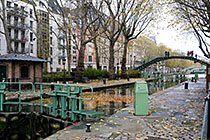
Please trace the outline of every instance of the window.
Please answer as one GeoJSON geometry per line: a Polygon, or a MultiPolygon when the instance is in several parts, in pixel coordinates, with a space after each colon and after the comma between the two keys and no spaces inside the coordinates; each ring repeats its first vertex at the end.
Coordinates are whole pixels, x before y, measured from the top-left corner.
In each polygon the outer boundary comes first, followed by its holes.
{"type": "Polygon", "coordinates": [[[53,58],[50,58],[50,62],[52,65],[53,61],[53,58]]]}
{"type": "Polygon", "coordinates": [[[18,51],[18,42],[15,42],[14,51],[16,54],[18,51]]]}
{"type": "Polygon", "coordinates": [[[107,66],[105,66],[104,65],[103,70],[107,70],[107,66]]]}
{"type": "Polygon", "coordinates": [[[90,44],[88,47],[88,52],[91,53],[93,52],[92,46],[90,44]]]}
{"type": "Polygon", "coordinates": [[[18,8],[18,4],[14,4],[14,8],[18,8]]]}
{"type": "Polygon", "coordinates": [[[51,36],[50,38],[50,45],[52,45],[52,42],[53,38],[51,36]]]}
{"type": "Polygon", "coordinates": [[[76,54],[76,50],[73,50],[73,54],[76,54]]]}
{"type": "Polygon", "coordinates": [[[21,43],[21,53],[25,53],[25,43],[21,43]]]}
{"type": "Polygon", "coordinates": [[[14,19],[14,25],[16,26],[18,23],[18,17],[15,16],[14,19]]]}
{"type": "Polygon", "coordinates": [[[15,39],[18,39],[18,31],[19,30],[15,29],[15,39]]]}
{"type": "Polygon", "coordinates": [[[11,28],[8,28],[8,32],[10,38],[11,36],[11,28]]]}
{"type": "Polygon", "coordinates": [[[24,18],[21,18],[21,24],[24,25],[25,23],[25,22],[24,18]]]}
{"type": "Polygon", "coordinates": [[[106,63],[106,57],[104,57],[104,63],[106,63]]]}
{"type": "Polygon", "coordinates": [[[31,8],[30,11],[30,18],[33,18],[33,12],[31,8]]]}
{"type": "Polygon", "coordinates": [[[25,35],[25,31],[21,31],[21,40],[24,40],[25,35]]]}
{"type": "Polygon", "coordinates": [[[76,62],[76,56],[73,56],[73,62],[76,62]]]}
{"type": "Polygon", "coordinates": [[[59,66],[61,63],[61,59],[59,57],[58,62],[59,66]]]}
{"type": "Polygon", "coordinates": [[[24,8],[25,7],[21,6],[21,12],[24,13],[24,8]]]}
{"type": "Polygon", "coordinates": [[[7,1],[7,7],[10,8],[11,8],[11,2],[7,1]]]}
{"type": "Polygon", "coordinates": [[[27,66],[22,66],[20,69],[21,74],[21,78],[29,78],[29,67],[27,66]]]}
{"type": "Polygon", "coordinates": [[[58,73],[61,69],[62,68],[56,68],[56,70],[58,73]]]}
{"type": "Polygon", "coordinates": [[[50,28],[50,34],[52,34],[53,27],[51,25],[50,28]]]}
{"type": "Polygon", "coordinates": [[[31,53],[33,53],[33,45],[32,43],[30,47],[31,47],[30,50],[31,48],[31,53]]]}
{"type": "Polygon", "coordinates": [[[7,23],[10,24],[11,24],[11,16],[9,15],[7,15],[7,23]]]}
{"type": "Polygon", "coordinates": [[[53,50],[51,46],[50,49],[50,55],[53,55],[53,50]]]}
{"type": "Polygon", "coordinates": [[[33,29],[33,21],[30,21],[30,29],[33,29]]]}
{"type": "Polygon", "coordinates": [[[92,62],[92,56],[88,56],[88,61],[91,62],[92,62]]]}
{"type": "Polygon", "coordinates": [[[31,31],[30,36],[30,41],[33,41],[33,33],[31,31]]]}
{"type": "Polygon", "coordinates": [[[42,8],[44,7],[44,5],[40,0],[39,5],[39,7],[42,8]]]}

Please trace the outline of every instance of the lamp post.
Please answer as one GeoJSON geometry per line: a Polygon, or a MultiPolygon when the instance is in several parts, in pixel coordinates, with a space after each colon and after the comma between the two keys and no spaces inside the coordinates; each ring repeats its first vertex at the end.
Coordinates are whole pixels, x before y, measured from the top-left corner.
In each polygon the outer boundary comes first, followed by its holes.
{"type": "Polygon", "coordinates": [[[63,65],[64,69],[63,67],[64,74],[63,81],[64,85],[66,82],[66,80],[65,77],[66,79],[65,74],[66,69],[65,71],[65,65],[66,59],[64,57],[62,61],[63,61],[63,65]]]}
{"type": "Polygon", "coordinates": [[[132,67],[136,68],[135,67],[136,56],[134,56],[134,66],[132,67]]]}

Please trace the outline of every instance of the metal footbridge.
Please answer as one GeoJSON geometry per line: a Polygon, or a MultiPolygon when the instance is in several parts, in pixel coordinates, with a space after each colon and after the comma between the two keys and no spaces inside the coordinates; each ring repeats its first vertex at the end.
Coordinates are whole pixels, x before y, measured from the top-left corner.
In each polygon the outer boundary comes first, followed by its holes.
{"type": "Polygon", "coordinates": [[[91,110],[85,110],[83,107],[83,101],[85,100],[89,100],[89,101],[93,99],[93,88],[89,86],[78,85],[70,84],[65,84],[45,83],[41,83],[21,82],[0,82],[0,110],[1,112],[5,112],[6,108],[7,105],[11,105],[16,106],[18,111],[20,112],[22,111],[24,106],[26,105],[33,106],[37,106],[39,107],[39,111],[40,113],[49,114],[49,115],[57,118],[66,119],[73,121],[73,122],[78,121],[85,120],[87,116],[91,117],[95,117],[104,115],[104,113],[102,112],[98,112],[91,110]],[[37,95],[37,96],[40,100],[40,102],[34,103],[27,101],[23,100],[22,96],[24,96],[28,94],[33,95],[37,95]],[[83,95],[82,89],[89,89],[90,93],[90,98],[84,98],[83,95]],[[16,97],[17,95],[17,100],[6,100],[5,97],[9,95],[14,93],[16,97]],[[43,102],[43,98],[47,96],[52,98],[52,102],[50,103],[45,103],[43,102]],[[46,90],[50,90],[51,91],[46,93],[46,90]],[[15,91],[11,89],[15,87],[15,91]]]}
{"type": "Polygon", "coordinates": [[[139,66],[138,65],[135,69],[140,71],[146,68],[151,65],[161,61],[173,59],[182,59],[194,61],[195,63],[197,62],[203,65],[209,65],[210,63],[206,60],[200,57],[184,56],[163,56],[165,57],[161,56],[159,57],[157,57],[150,60],[146,62],[145,62],[139,66]]]}

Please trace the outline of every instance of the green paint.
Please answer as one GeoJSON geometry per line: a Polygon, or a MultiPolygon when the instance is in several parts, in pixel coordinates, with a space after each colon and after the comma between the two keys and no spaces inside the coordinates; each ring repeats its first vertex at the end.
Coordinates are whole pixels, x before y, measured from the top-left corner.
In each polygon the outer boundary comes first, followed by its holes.
{"type": "Polygon", "coordinates": [[[134,106],[135,110],[135,115],[148,115],[148,86],[146,82],[144,81],[136,81],[134,88],[135,92],[135,102],[134,106]]]}

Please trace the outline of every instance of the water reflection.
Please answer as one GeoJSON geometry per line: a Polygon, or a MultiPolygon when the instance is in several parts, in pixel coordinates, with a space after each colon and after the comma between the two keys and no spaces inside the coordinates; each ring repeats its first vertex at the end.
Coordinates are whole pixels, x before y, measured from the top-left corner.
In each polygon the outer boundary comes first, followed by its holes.
{"type": "MultiPolygon", "coordinates": [[[[93,110],[100,111],[105,113],[105,115],[110,115],[114,114],[119,110],[126,107],[127,105],[128,104],[134,102],[134,85],[126,85],[128,86],[124,86],[113,88],[105,89],[94,92],[94,95],[93,100],[89,101],[84,101],[84,108],[87,109],[93,110]]],[[[152,94],[159,91],[163,90],[167,88],[175,85],[179,83],[173,82],[148,82],[149,94],[152,94]]],[[[85,96],[83,97],[90,97],[90,93],[85,93],[85,96]]]]}

